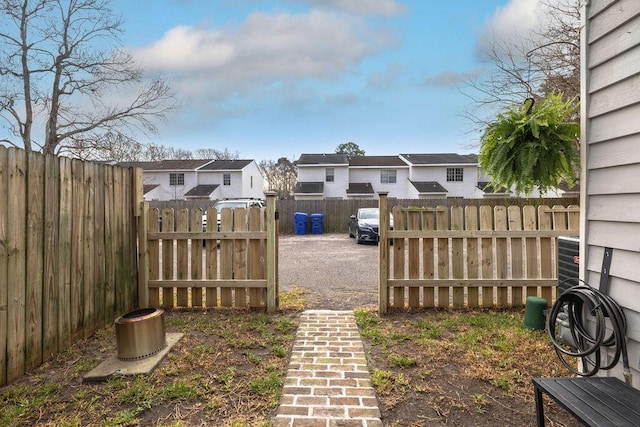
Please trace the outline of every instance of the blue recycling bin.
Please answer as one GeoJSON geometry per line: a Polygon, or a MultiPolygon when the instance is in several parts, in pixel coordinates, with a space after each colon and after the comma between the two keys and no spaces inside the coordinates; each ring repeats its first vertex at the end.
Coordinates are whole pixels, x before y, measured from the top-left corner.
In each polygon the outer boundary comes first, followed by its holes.
{"type": "Polygon", "coordinates": [[[307,225],[307,221],[308,215],[305,213],[297,212],[295,213],[294,214],[294,228],[295,234],[300,235],[302,235],[306,234],[307,225]]]}
{"type": "Polygon", "coordinates": [[[310,215],[311,227],[311,234],[322,234],[323,232],[323,222],[324,214],[320,213],[314,213],[310,215]]]}

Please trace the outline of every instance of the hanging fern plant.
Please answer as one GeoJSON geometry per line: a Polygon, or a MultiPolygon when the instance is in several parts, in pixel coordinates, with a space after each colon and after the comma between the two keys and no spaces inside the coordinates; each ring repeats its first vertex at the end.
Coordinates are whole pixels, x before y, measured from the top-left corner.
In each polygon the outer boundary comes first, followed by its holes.
{"type": "Polygon", "coordinates": [[[542,192],[556,189],[562,181],[566,181],[570,187],[574,185],[579,167],[579,156],[577,148],[579,133],[579,124],[571,120],[579,106],[574,100],[564,102],[560,94],[551,94],[537,103],[519,108],[510,108],[499,114],[496,120],[490,123],[482,137],[479,158],[480,165],[490,176],[494,187],[514,188],[517,193],[529,194],[537,188],[542,192]]]}

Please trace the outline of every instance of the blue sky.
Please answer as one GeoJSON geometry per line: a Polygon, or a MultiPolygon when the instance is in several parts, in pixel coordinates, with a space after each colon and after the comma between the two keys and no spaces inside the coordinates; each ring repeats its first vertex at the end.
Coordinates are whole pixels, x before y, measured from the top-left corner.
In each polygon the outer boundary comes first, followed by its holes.
{"type": "Polygon", "coordinates": [[[538,0],[281,0],[114,0],[114,11],[125,19],[122,41],[146,70],[165,75],[176,92],[179,110],[171,116],[154,142],[194,150],[200,148],[228,149],[243,158],[259,160],[286,157],[293,160],[303,153],[333,152],[340,143],[355,142],[369,155],[391,155],[401,153],[476,152],[480,135],[462,115],[469,99],[459,91],[461,82],[487,72],[486,66],[479,59],[483,50],[494,40],[504,40],[523,30],[539,25],[538,0]]]}

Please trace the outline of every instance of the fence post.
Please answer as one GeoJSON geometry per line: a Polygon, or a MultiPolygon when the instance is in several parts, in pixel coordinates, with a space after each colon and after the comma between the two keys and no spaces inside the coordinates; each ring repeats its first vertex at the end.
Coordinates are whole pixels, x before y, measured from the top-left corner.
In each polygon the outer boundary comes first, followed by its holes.
{"type": "Polygon", "coordinates": [[[272,191],[265,192],[267,205],[266,210],[266,228],[267,236],[266,259],[267,296],[267,312],[273,312],[277,309],[276,280],[277,265],[276,260],[276,217],[276,193],[272,191]]]}
{"type": "Polygon", "coordinates": [[[387,279],[388,281],[389,255],[389,243],[388,239],[389,219],[387,192],[379,192],[379,241],[378,250],[379,254],[378,265],[379,289],[379,314],[387,314],[389,297],[387,279]]]}

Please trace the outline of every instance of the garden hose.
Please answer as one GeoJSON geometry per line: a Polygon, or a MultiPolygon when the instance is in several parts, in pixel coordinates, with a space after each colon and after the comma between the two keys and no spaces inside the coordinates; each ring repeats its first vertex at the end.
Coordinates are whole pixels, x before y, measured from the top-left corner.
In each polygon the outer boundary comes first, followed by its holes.
{"type": "Polygon", "coordinates": [[[560,360],[569,371],[580,376],[591,376],[595,374],[601,369],[607,370],[616,366],[622,355],[625,382],[631,385],[631,374],[627,352],[626,339],[626,331],[627,327],[625,315],[621,308],[612,298],[592,287],[582,280],[582,284],[571,287],[560,295],[550,310],[547,321],[548,325],[547,331],[556,352],[560,360]],[[570,345],[559,341],[556,332],[556,320],[559,314],[567,312],[569,329],[574,342],[570,345]],[[609,362],[603,365],[601,350],[614,349],[614,355],[609,362]],[[580,370],[573,366],[566,360],[565,356],[581,358],[583,368],[580,370]],[[589,326],[585,323],[589,314],[589,326]],[[606,317],[610,320],[607,325],[606,317]]]}

